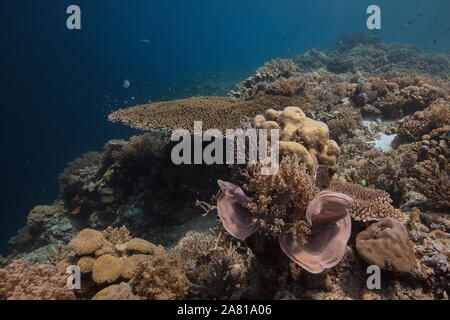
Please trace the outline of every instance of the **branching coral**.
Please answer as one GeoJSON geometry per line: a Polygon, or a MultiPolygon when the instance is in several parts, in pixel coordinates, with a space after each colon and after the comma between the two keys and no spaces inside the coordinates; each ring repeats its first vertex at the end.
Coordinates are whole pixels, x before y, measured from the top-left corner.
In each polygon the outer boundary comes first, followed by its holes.
{"type": "Polygon", "coordinates": [[[135,277],[131,279],[130,284],[134,291],[141,297],[152,300],[167,300],[182,299],[187,295],[190,285],[183,268],[181,260],[177,255],[168,253],[170,254],[159,254],[151,257],[138,265],[135,277]]]}
{"type": "Polygon", "coordinates": [[[435,160],[426,160],[413,166],[412,172],[412,176],[407,179],[415,188],[419,192],[427,198],[426,206],[440,210],[445,211],[450,209],[450,164],[447,164],[445,169],[441,170],[438,164],[435,160]]]}
{"type": "Polygon", "coordinates": [[[246,288],[247,282],[250,271],[251,254],[244,248],[239,248],[231,242],[220,246],[216,245],[216,240],[213,236],[191,231],[182,239],[174,249],[173,253],[179,256],[184,263],[184,267],[188,278],[192,285],[189,290],[188,299],[225,299],[238,298],[246,288]]]}
{"type": "Polygon", "coordinates": [[[407,216],[399,210],[392,207],[391,203],[392,201],[388,193],[382,190],[376,189],[366,188],[360,185],[359,185],[334,181],[330,185],[329,190],[346,194],[352,197],[353,201],[349,209],[349,213],[354,220],[361,221],[378,221],[384,218],[389,217],[394,218],[403,222],[407,222],[407,216]]]}
{"type": "Polygon", "coordinates": [[[260,227],[260,231],[276,239],[280,232],[285,225],[291,225],[290,230],[295,236],[304,237],[308,235],[308,228],[305,223],[300,222],[304,216],[307,205],[310,203],[317,191],[314,186],[311,174],[307,172],[306,168],[297,154],[285,156],[280,163],[279,169],[277,173],[269,176],[260,174],[260,170],[261,164],[253,165],[248,166],[245,175],[248,181],[243,187],[247,194],[251,196],[254,200],[245,206],[253,215],[253,224],[260,227]]]}
{"type": "Polygon", "coordinates": [[[70,290],[66,287],[67,283],[67,276],[64,270],[52,265],[41,264],[31,265],[21,260],[15,260],[4,269],[0,269],[0,299],[15,300],[71,300],[75,299],[74,292],[70,290]]]}
{"type": "MultiPolygon", "coordinates": [[[[243,81],[237,89],[231,91],[229,95],[236,98],[247,99],[255,95],[262,89],[266,89],[270,83],[276,82],[277,80],[282,78],[286,79],[301,73],[301,69],[293,63],[293,61],[289,59],[278,59],[266,63],[256,71],[255,75],[243,81]]],[[[287,92],[284,89],[283,92],[287,92]]]]}

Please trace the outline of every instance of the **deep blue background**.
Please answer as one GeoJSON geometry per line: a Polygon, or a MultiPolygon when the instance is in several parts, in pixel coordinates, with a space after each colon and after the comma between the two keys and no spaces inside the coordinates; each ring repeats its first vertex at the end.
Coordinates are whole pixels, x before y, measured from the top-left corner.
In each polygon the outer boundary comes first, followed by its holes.
{"type": "Polygon", "coordinates": [[[0,68],[1,146],[0,170],[1,174],[0,249],[24,223],[27,213],[34,205],[51,203],[58,195],[57,176],[69,161],[87,151],[100,150],[106,141],[113,138],[126,138],[133,134],[133,130],[105,121],[114,99],[122,102],[136,96],[136,103],[142,103],[148,99],[157,100],[164,96],[175,81],[186,78],[199,71],[226,68],[252,73],[255,69],[270,59],[300,54],[313,47],[321,49],[334,47],[337,37],[343,33],[365,31],[366,9],[369,4],[379,4],[382,10],[382,31],[369,31],[379,34],[385,42],[399,41],[418,44],[426,51],[450,51],[449,17],[450,0],[413,1],[317,0],[306,1],[296,0],[221,0],[157,1],[141,0],[1,0],[0,5],[0,68]],[[82,12],[82,31],[70,31],[66,29],[66,8],[72,4],[80,5],[82,12]],[[128,89],[122,89],[123,79],[129,79],[133,85],[128,89]],[[149,39],[150,44],[143,43],[139,39],[149,39]],[[410,26],[404,27],[408,21],[415,21],[410,26]]]}

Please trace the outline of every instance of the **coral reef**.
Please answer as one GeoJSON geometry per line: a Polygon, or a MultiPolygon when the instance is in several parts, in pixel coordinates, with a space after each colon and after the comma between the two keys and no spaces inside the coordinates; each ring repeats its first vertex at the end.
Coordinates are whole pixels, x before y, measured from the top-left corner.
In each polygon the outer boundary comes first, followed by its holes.
{"type": "MultiPolygon", "coordinates": [[[[34,207],[29,213],[25,225],[10,241],[11,248],[0,264],[0,299],[229,299],[448,299],[450,277],[449,166],[450,94],[448,53],[424,53],[418,48],[401,44],[382,44],[377,37],[357,33],[339,38],[335,49],[322,52],[311,48],[305,55],[268,62],[224,97],[204,97],[184,98],[181,88],[174,88],[170,96],[183,99],[138,106],[110,113],[109,120],[149,132],[129,139],[107,141],[101,153],[90,152],[71,162],[59,176],[60,196],[53,204],[34,207]],[[280,129],[280,165],[277,173],[270,176],[261,175],[262,164],[221,166],[217,165],[175,166],[170,159],[173,142],[169,141],[170,131],[181,128],[192,132],[194,121],[201,121],[204,129],[271,128],[280,129]],[[62,267],[68,263],[79,265],[82,275],[82,289],[73,291],[66,289],[62,267]],[[383,268],[383,285],[381,290],[369,290],[366,285],[368,264],[376,264],[383,268]],[[213,195],[211,203],[203,201],[213,195]]],[[[205,81],[188,84],[206,94],[218,90],[223,94],[224,88],[211,88],[205,81]]]]}
{"type": "Polygon", "coordinates": [[[391,72],[424,73],[438,75],[443,78],[449,75],[450,71],[450,58],[448,53],[425,53],[419,48],[415,46],[406,44],[396,43],[387,44],[381,43],[378,37],[373,35],[368,35],[361,32],[357,32],[352,34],[344,34],[336,41],[336,49],[328,50],[321,52],[313,48],[303,55],[295,55],[291,58],[301,69],[308,72],[312,72],[318,70],[327,70],[336,73],[345,73],[349,72],[354,73],[380,73],[391,72]]]}

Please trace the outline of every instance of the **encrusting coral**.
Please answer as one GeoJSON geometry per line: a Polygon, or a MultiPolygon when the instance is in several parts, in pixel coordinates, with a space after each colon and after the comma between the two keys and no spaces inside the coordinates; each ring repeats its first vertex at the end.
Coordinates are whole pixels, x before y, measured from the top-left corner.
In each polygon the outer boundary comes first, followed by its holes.
{"type": "Polygon", "coordinates": [[[357,235],[356,242],[356,249],[360,256],[370,265],[377,264],[380,268],[403,272],[409,272],[415,263],[415,255],[410,243],[407,231],[403,224],[391,218],[386,218],[373,224],[368,228],[357,235]]]}

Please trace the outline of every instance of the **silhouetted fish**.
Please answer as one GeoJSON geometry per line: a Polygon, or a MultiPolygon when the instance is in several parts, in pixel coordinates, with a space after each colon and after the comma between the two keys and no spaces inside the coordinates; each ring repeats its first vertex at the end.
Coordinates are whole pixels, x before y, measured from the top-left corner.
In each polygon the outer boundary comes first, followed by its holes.
{"type": "Polygon", "coordinates": [[[34,160],[30,157],[28,157],[24,159],[24,162],[27,163],[27,164],[32,162],[34,160]]]}
{"type": "Polygon", "coordinates": [[[433,40],[432,43],[435,44],[437,43],[437,40],[433,40]]]}

